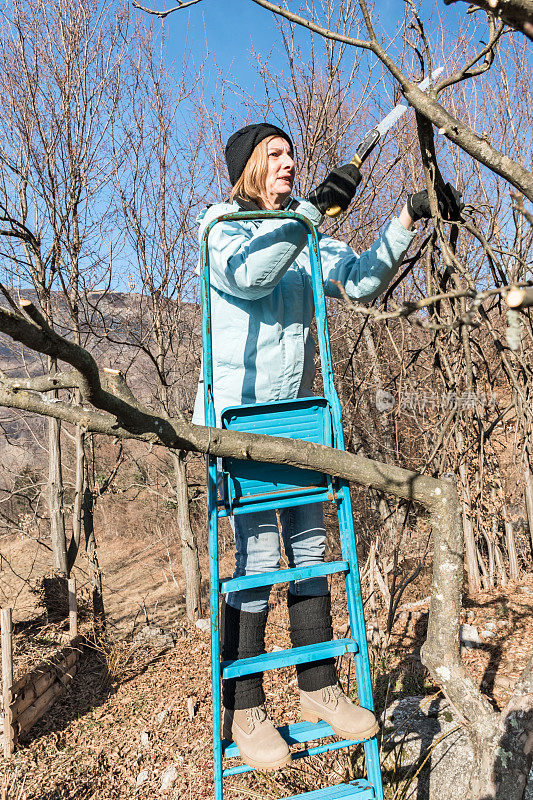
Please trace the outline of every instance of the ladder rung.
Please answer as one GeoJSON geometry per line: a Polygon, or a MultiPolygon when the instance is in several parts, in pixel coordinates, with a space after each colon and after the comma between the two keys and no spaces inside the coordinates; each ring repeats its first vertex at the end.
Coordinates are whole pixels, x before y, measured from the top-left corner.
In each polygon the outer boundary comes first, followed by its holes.
{"type": "Polygon", "coordinates": [[[262,495],[263,499],[258,495],[246,499],[240,498],[237,504],[230,509],[222,505],[218,511],[218,517],[226,517],[234,515],[256,513],[267,510],[276,510],[287,507],[306,505],[312,503],[332,501],[333,497],[330,487],[299,488],[285,492],[275,493],[269,493],[262,495]]]}
{"type": "Polygon", "coordinates": [[[305,793],[283,798],[283,800],[339,800],[342,798],[357,798],[357,800],[374,800],[375,796],[374,788],[368,781],[362,779],[335,786],[331,786],[305,793]]]}
{"type": "Polygon", "coordinates": [[[221,593],[225,594],[232,591],[236,591],[304,579],[312,577],[324,576],[341,572],[348,572],[350,564],[346,561],[335,561],[333,562],[326,562],[307,567],[279,570],[278,571],[245,576],[221,581],[220,586],[221,593]]]}
{"type": "MultiPolygon", "coordinates": [[[[328,723],[320,720],[318,723],[304,722],[293,723],[278,727],[278,731],[285,741],[290,745],[298,743],[306,743],[317,740],[336,735],[328,723]]],[[[222,740],[222,750],[226,758],[233,758],[239,756],[239,751],[236,744],[227,740],[222,740]]],[[[362,740],[354,740],[351,739],[339,741],[334,743],[340,747],[347,747],[352,745],[359,744],[362,740]]],[[[306,755],[306,750],[293,753],[293,758],[301,754],[306,755]]]]}
{"type": "Polygon", "coordinates": [[[297,664],[308,663],[353,652],[358,652],[358,643],[352,639],[339,639],[306,646],[262,654],[251,658],[222,662],[221,666],[223,679],[227,679],[297,664]]]}
{"type": "MultiPolygon", "coordinates": [[[[351,740],[336,740],[320,745],[306,748],[292,753],[292,761],[296,760],[322,754],[362,743],[361,741],[351,740]]],[[[253,768],[244,763],[240,765],[223,770],[224,777],[253,771],[253,768]]]]}
{"type": "MultiPolygon", "coordinates": [[[[330,740],[329,742],[319,745],[305,748],[305,749],[296,751],[292,753],[292,759],[293,761],[328,752],[334,751],[363,743],[363,740],[330,740]]],[[[236,766],[224,769],[223,774],[224,777],[253,771],[253,768],[244,763],[236,766]]],[[[226,752],[229,758],[238,755],[238,750],[235,746],[235,751],[228,749],[234,745],[223,740],[223,747],[227,748],[226,752]]],[[[318,723],[319,726],[326,723],[318,723]]],[[[283,728],[279,728],[280,732],[283,728]]],[[[331,735],[334,732],[330,731],[331,735]]]]}

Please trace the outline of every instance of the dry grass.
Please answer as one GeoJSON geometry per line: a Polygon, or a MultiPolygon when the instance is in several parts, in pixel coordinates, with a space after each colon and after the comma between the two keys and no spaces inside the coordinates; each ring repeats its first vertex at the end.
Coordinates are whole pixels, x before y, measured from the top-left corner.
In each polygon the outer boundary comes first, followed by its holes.
{"type": "MultiPolygon", "coordinates": [[[[107,639],[88,650],[65,697],[38,723],[18,749],[9,768],[0,758],[3,800],[147,800],[159,795],[162,773],[172,763],[178,767],[179,778],[165,799],[201,800],[213,797],[209,639],[184,618],[183,587],[175,584],[170,573],[166,550],[169,531],[151,507],[118,501],[100,506],[96,523],[109,627],[107,639]],[[133,632],[146,623],[144,607],[150,622],[172,629],[179,639],[173,648],[150,647],[133,639],[133,632]],[[146,769],[148,778],[137,787],[138,775],[146,769]],[[196,712],[190,719],[191,697],[196,712]]],[[[472,621],[481,629],[486,620],[497,620],[497,633],[478,650],[466,651],[463,657],[474,679],[500,707],[510,692],[510,684],[525,664],[531,633],[532,578],[493,593],[468,599],[463,621],[472,621]]],[[[400,696],[434,693],[435,689],[420,661],[419,650],[425,636],[427,611],[423,608],[396,621],[389,648],[372,652],[373,679],[378,710],[400,696]]],[[[277,774],[237,776],[226,782],[226,798],[276,798],[330,783],[338,783],[362,775],[361,747],[350,753],[340,752],[301,761],[277,774]]],[[[62,645],[67,625],[41,620],[39,625],[18,630],[14,641],[17,677],[62,645]]],[[[297,720],[296,687],[293,670],[287,669],[264,677],[271,715],[277,723],[297,720]]],[[[33,582],[49,570],[48,557],[33,543],[14,537],[7,543],[8,554],[21,577],[31,574],[33,582]]],[[[285,588],[273,590],[267,637],[267,648],[289,646],[288,623],[284,598],[285,588]]],[[[12,573],[4,587],[15,599],[15,620],[19,622],[39,616],[35,600],[12,573]]],[[[399,745],[387,790],[387,800],[402,800],[408,789],[399,745]]],[[[335,635],[345,635],[346,606],[340,581],[332,581],[335,635]]],[[[401,600],[406,603],[427,596],[429,576],[425,573],[401,600]]],[[[230,575],[234,564],[229,536],[221,558],[221,575],[230,575]]],[[[340,671],[346,688],[354,689],[346,658],[340,671]]],[[[179,545],[173,542],[170,551],[179,581],[179,545]]],[[[82,560],[75,577],[82,587],[87,578],[82,560]]],[[[205,578],[209,572],[205,556],[202,565],[205,578]]],[[[377,606],[381,624],[385,610],[377,606]]],[[[81,629],[89,637],[91,629],[81,629]]]]}
{"type": "MultiPolygon", "coordinates": [[[[21,744],[3,782],[9,800],[130,800],[133,795],[140,800],[159,795],[162,772],[173,763],[177,766],[179,775],[176,785],[164,795],[167,799],[201,800],[213,797],[209,637],[178,616],[174,629],[179,638],[173,649],[151,648],[131,641],[127,636],[89,651],[61,704],[53,708],[21,744]],[[147,770],[148,779],[139,787],[135,785],[140,772],[147,770]],[[195,712],[192,720],[189,713],[192,697],[195,712]]],[[[226,796],[234,800],[262,798],[262,800],[303,792],[327,783],[337,783],[362,776],[361,747],[349,753],[341,751],[298,762],[291,767],[273,775],[258,774],[238,776],[226,781],[226,796]]],[[[379,706],[399,695],[435,692],[416,655],[423,639],[421,617],[397,622],[388,652],[375,653],[374,680],[379,706]]],[[[524,648],[524,657],[513,648],[512,672],[518,671],[526,654],[523,640],[528,636],[531,623],[523,617],[529,590],[533,588],[533,580],[512,588],[505,597],[506,616],[500,620],[509,624],[500,626],[489,647],[507,649],[509,641],[524,648]]],[[[291,670],[267,673],[265,684],[273,718],[280,723],[297,719],[296,685],[291,670]]],[[[401,743],[387,766],[386,800],[404,800],[414,774],[406,775],[401,743]]],[[[275,592],[267,632],[268,647],[288,645],[287,619],[283,591],[275,592]]],[[[501,592],[476,599],[476,614],[492,619],[499,609],[503,613],[501,592]]],[[[474,676],[479,683],[483,679],[487,651],[466,651],[465,658],[474,676]]],[[[344,620],[340,587],[333,589],[337,634],[344,620]]],[[[497,677],[505,678],[502,669],[511,668],[511,660],[501,659],[497,677]]],[[[342,664],[342,676],[346,683],[348,662],[342,664]]]]}
{"type": "Polygon", "coordinates": [[[1,788],[0,786],[1,795],[0,793],[1,800],[27,800],[27,794],[25,790],[25,777],[20,778],[8,768],[2,779],[1,788]]]}

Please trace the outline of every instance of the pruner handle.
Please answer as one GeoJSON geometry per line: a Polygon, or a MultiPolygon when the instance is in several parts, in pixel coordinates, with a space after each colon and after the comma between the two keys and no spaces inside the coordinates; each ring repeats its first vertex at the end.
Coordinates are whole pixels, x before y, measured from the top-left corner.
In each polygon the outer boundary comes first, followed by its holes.
{"type": "Polygon", "coordinates": [[[332,218],[337,216],[341,213],[341,209],[342,210],[340,206],[333,206],[329,208],[325,212],[328,217],[332,217],[332,218]]]}
{"type": "MultiPolygon", "coordinates": [[[[356,149],[356,153],[349,163],[354,164],[358,169],[370,154],[378,142],[381,137],[381,135],[377,128],[374,128],[366,134],[364,138],[356,149]]],[[[335,217],[342,212],[340,206],[332,206],[326,210],[326,215],[330,217],[335,217]]]]}

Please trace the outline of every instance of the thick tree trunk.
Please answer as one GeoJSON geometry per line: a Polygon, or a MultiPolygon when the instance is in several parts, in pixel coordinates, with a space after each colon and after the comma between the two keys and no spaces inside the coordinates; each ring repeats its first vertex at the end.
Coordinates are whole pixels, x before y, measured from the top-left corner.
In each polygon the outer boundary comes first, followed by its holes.
{"type": "Polygon", "coordinates": [[[186,612],[189,620],[193,621],[201,617],[201,574],[199,562],[197,542],[190,522],[188,492],[185,459],[187,454],[183,451],[171,454],[174,468],[178,527],[181,541],[182,557],[182,564],[185,581],[186,593],[186,612]]]}
{"type": "Polygon", "coordinates": [[[533,727],[533,701],[531,696],[518,699],[493,721],[492,727],[487,726],[481,730],[470,731],[474,753],[474,765],[469,788],[471,800],[523,800],[528,778],[532,764],[533,747],[531,742],[533,727]]]}
{"type": "Polygon", "coordinates": [[[423,662],[464,721],[474,749],[474,764],[470,780],[469,800],[522,800],[533,751],[533,703],[532,684],[533,656],[514,690],[510,701],[501,714],[496,713],[466,672],[460,658],[459,645],[459,625],[461,604],[463,537],[462,527],[454,506],[456,502],[452,495],[432,512],[433,550],[433,576],[427,640],[422,649],[423,662]]]}
{"type": "Polygon", "coordinates": [[[61,430],[61,422],[55,419],[49,419],[49,472],[48,489],[51,539],[53,554],[53,566],[55,572],[65,577],[69,575],[65,527],[65,521],[63,500],[64,494],[61,459],[61,444],[60,440],[61,430]]]}
{"type": "Polygon", "coordinates": [[[81,427],[77,426],[75,433],[76,455],[74,496],[72,515],[72,537],[69,544],[68,551],[68,565],[69,573],[74,565],[79,549],[81,538],[84,493],[86,480],[85,450],[84,446],[85,440],[85,435],[81,427]]]}
{"type": "Polygon", "coordinates": [[[94,528],[94,499],[93,494],[88,485],[87,479],[85,479],[85,484],[82,507],[83,513],[83,523],[86,553],[89,565],[89,575],[92,592],[93,612],[94,623],[96,630],[105,630],[106,624],[105,611],[103,597],[102,575],[99,566],[94,528]]]}

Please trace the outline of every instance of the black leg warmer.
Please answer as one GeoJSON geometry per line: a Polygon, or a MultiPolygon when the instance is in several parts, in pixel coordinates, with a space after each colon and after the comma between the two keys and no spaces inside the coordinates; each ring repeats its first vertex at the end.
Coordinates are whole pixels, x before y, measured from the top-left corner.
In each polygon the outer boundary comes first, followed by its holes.
{"type": "MultiPolygon", "coordinates": [[[[241,659],[256,656],[265,652],[264,640],[268,609],[263,612],[252,613],[237,609],[227,604],[223,598],[221,613],[221,638],[222,646],[221,651],[223,660],[230,660],[241,659]]],[[[238,710],[250,708],[263,704],[265,700],[262,684],[263,672],[223,681],[222,693],[223,697],[223,706],[230,710],[238,710]]]]}
{"type": "MultiPolygon", "coordinates": [[[[297,647],[329,641],[333,638],[331,615],[331,598],[329,594],[324,596],[297,596],[288,591],[287,596],[289,613],[291,641],[293,647],[297,647]]],[[[337,679],[334,658],[304,664],[296,665],[299,688],[306,692],[315,691],[337,683],[337,679]]]]}

